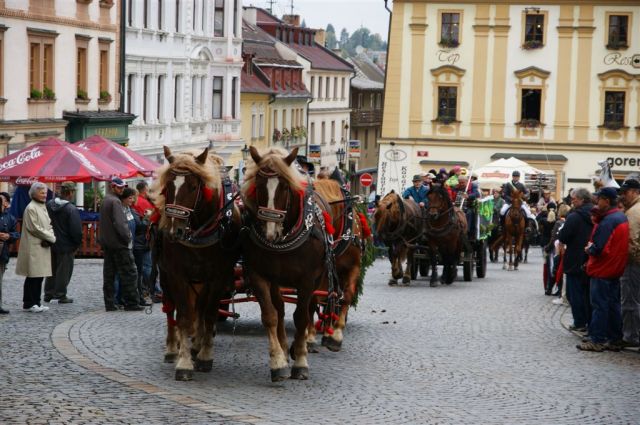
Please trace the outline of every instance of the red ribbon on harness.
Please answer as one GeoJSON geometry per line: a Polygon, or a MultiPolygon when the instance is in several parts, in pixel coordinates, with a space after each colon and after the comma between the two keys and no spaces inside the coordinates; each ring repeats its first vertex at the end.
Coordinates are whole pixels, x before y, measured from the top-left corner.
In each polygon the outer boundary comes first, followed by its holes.
{"type": "Polygon", "coordinates": [[[211,202],[213,198],[213,189],[210,188],[205,186],[202,190],[203,197],[206,202],[211,202]]]}
{"type": "Polygon", "coordinates": [[[324,218],[326,231],[329,234],[334,235],[335,231],[335,229],[332,223],[332,221],[331,217],[328,212],[323,210],[322,213],[324,218]]]}
{"type": "Polygon", "coordinates": [[[363,213],[358,213],[358,214],[361,224],[363,232],[363,236],[365,239],[371,237],[372,233],[365,216],[363,213]]]}

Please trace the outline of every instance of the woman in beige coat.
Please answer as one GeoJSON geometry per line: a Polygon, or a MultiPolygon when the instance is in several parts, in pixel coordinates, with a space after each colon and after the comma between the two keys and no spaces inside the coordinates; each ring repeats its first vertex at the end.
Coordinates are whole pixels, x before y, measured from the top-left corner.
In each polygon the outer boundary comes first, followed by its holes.
{"type": "Polygon", "coordinates": [[[47,192],[47,187],[43,183],[37,182],[30,187],[29,194],[32,200],[24,211],[16,269],[16,274],[26,276],[23,293],[23,309],[32,312],[40,312],[48,310],[47,306],[42,306],[40,301],[43,279],[52,275],[51,256],[50,247],[56,240],[49,216],[45,204],[47,192]]]}

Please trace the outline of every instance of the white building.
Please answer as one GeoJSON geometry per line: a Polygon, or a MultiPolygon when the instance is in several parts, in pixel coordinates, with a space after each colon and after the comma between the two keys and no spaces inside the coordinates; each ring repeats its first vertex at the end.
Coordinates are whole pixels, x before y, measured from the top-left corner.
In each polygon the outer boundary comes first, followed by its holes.
{"type": "Polygon", "coordinates": [[[163,144],[175,149],[204,148],[211,142],[216,152],[226,157],[242,148],[240,133],[240,77],[242,66],[242,11],[241,0],[127,0],[125,110],[138,115],[129,130],[131,148],[147,155],[160,155],[163,144]]]}

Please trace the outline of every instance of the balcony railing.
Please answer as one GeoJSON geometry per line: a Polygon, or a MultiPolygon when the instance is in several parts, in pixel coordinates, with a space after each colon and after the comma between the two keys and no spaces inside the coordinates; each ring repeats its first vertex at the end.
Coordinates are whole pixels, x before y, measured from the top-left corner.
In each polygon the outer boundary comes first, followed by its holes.
{"type": "Polygon", "coordinates": [[[368,125],[382,124],[382,110],[357,110],[351,112],[351,126],[368,125]]]}

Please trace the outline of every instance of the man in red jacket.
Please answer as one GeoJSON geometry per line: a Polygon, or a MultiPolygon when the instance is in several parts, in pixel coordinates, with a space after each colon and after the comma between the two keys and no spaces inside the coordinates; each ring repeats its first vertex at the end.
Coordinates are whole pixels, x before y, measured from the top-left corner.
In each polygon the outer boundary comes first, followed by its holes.
{"type": "Polygon", "coordinates": [[[620,289],[620,277],[623,273],[627,262],[629,245],[629,227],[627,218],[622,211],[617,208],[617,192],[615,188],[605,187],[596,193],[598,210],[602,215],[594,228],[591,238],[584,250],[589,256],[586,270],[590,278],[590,295],[592,310],[592,316],[588,331],[590,339],[576,346],[579,350],[600,352],[606,349],[616,350],[617,345],[611,344],[622,339],[622,325],[620,289]]]}

